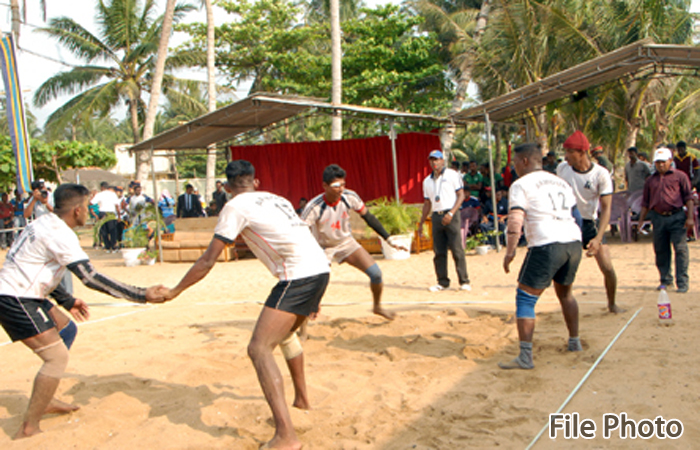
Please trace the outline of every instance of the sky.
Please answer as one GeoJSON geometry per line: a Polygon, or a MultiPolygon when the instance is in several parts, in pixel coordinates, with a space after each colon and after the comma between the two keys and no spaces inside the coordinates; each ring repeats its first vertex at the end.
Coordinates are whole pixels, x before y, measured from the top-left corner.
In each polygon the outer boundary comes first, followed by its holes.
{"type": "MultiPolygon", "coordinates": [[[[34,31],[36,27],[45,26],[38,1],[31,0],[27,2],[27,25],[22,28],[20,39],[20,46],[28,51],[17,50],[20,84],[24,93],[25,105],[37,118],[40,125],[44,123],[47,117],[70,97],[63,97],[51,102],[42,108],[35,107],[32,102],[34,91],[51,76],[61,71],[70,70],[69,66],[61,64],[57,61],[76,64],[80,62],[53,40],[42,34],[34,31]],[[40,57],[34,54],[39,54],[49,58],[40,57]]],[[[95,34],[97,29],[94,19],[94,0],[46,0],[47,20],[53,17],[68,16],[76,21],[95,34]]],[[[10,30],[11,18],[8,3],[0,3],[0,30],[6,32],[10,30]]],[[[185,22],[205,22],[206,17],[203,11],[194,11],[187,16],[185,22]]],[[[189,78],[206,80],[206,70],[189,71],[186,76],[189,78]]],[[[400,0],[365,0],[368,5],[391,3],[401,4],[400,0]]],[[[185,36],[176,33],[171,40],[171,46],[184,42],[185,36]]],[[[691,12],[700,12],[700,0],[691,0],[691,12]]],[[[157,0],[156,10],[163,11],[165,0],[157,0]]],[[[247,89],[242,86],[236,94],[242,98],[247,94],[247,89]]],[[[198,0],[191,0],[192,4],[200,5],[198,0]]],[[[222,20],[225,14],[221,14],[222,20]]]]}

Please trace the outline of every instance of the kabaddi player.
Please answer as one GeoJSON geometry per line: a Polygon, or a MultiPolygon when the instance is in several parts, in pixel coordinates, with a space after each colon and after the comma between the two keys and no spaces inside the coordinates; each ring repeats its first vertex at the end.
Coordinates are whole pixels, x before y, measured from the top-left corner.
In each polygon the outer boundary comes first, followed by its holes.
{"type": "Polygon", "coordinates": [[[604,235],[609,223],[611,215],[613,187],[611,175],[606,168],[591,161],[588,152],[590,145],[585,135],[579,131],[575,131],[563,144],[565,151],[565,161],[559,164],[557,168],[557,174],[571,185],[576,197],[577,206],[582,218],[582,244],[587,256],[594,257],[604,277],[609,312],[616,313],[625,312],[615,304],[617,279],[609,249],[605,242],[604,235]],[[599,204],[601,212],[599,219],[598,214],[599,204]]]}
{"type": "Polygon", "coordinates": [[[87,255],[82,249],[77,236],[72,228],[85,225],[88,218],[88,204],[90,193],[84,186],[73,184],[63,184],[56,189],[54,196],[54,211],[43,215],[29,224],[14,242],[0,271],[0,323],[12,340],[22,342],[39,356],[44,362],[34,380],[33,389],[25,417],[15,439],[28,437],[41,432],[39,424],[43,414],[54,413],[68,413],[79,408],[53,398],[69,359],[68,351],[77,334],[77,326],[45,297],[49,294],[78,321],[86,320],[89,316],[88,306],[83,300],[75,298],[60,286],[66,267],[89,288],[117,297],[141,303],[162,301],[163,297],[156,292],[157,286],[146,289],[123,284],[97,272],[91,264],[87,255]]]}
{"type": "Polygon", "coordinates": [[[357,212],[370,227],[393,247],[406,251],[410,250],[391,242],[389,234],[374,215],[370,213],[357,193],[346,188],[346,173],[339,165],[332,164],[325,168],[323,174],[323,183],[324,193],[313,198],[306,206],[301,216],[311,227],[314,235],[331,262],[334,260],[340,263],[346,262],[366,274],[370,280],[370,286],[373,297],[373,312],[389,320],[395,319],[395,313],[383,309],[381,305],[381,297],[383,289],[382,274],[381,270],[370,254],[353,238],[350,223],[350,210],[357,212]]]}
{"type": "Polygon", "coordinates": [[[542,292],[554,281],[555,292],[560,302],[569,334],[568,351],[582,351],[578,330],[578,305],[572,293],[572,286],[581,257],[581,232],[574,218],[576,199],[570,186],[563,179],[543,170],[541,149],[538,144],[528,143],[517,146],[514,150],[514,164],[519,177],[511,186],[509,192],[509,212],[507,226],[507,248],[503,264],[506,273],[510,272],[510,264],[514,259],[524,223],[529,248],[519,274],[516,295],[516,315],[521,354],[511,361],[498,364],[503,369],[533,369],[532,342],[535,324],[535,305],[542,292]]]}
{"type": "Polygon", "coordinates": [[[214,236],[207,250],[193,265],[176,287],[162,291],[166,299],[172,299],[206,276],[227,244],[233,243],[239,233],[257,257],[279,281],[272,290],[258,319],[248,349],[248,354],[252,361],[266,399],[271,409],[276,429],[275,435],[263,448],[298,449],[302,446],[297,437],[285,402],[282,378],[272,352],[279,344],[287,361],[295,388],[295,407],[308,408],[304,378],[302,348],[294,332],[309,315],[317,312],[329,279],[329,264],[323,251],[313,237],[307,224],[300,219],[289,201],[271,193],[255,191],[260,182],[255,177],[255,169],[249,161],[235,160],[226,166],[227,190],[233,196],[220,213],[214,236]]]}

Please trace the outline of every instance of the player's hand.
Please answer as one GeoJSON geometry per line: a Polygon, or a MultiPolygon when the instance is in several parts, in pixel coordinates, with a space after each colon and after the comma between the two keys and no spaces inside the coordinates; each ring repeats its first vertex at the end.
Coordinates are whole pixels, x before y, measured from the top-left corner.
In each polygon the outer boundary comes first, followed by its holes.
{"type": "Polygon", "coordinates": [[[445,213],[447,214],[444,214],[442,219],[441,222],[443,226],[447,226],[451,223],[453,216],[449,214],[445,213]]]}
{"type": "Polygon", "coordinates": [[[164,294],[163,289],[168,289],[161,285],[151,286],[151,287],[147,288],[146,293],[146,301],[149,303],[163,303],[167,300],[164,294]]]}
{"type": "Polygon", "coordinates": [[[392,247],[397,250],[408,251],[406,252],[410,251],[410,249],[405,247],[404,245],[396,243],[394,238],[394,236],[390,236],[387,240],[387,243],[392,247]]]}
{"type": "Polygon", "coordinates": [[[419,222],[417,229],[419,236],[423,237],[423,222],[419,222]]]}
{"type": "Polygon", "coordinates": [[[70,313],[77,321],[82,322],[89,319],[90,315],[88,306],[84,300],[76,298],[75,302],[73,306],[69,311],[70,313]]]}
{"type": "Polygon", "coordinates": [[[597,237],[590,241],[587,247],[586,255],[589,257],[596,256],[599,251],[602,245],[602,240],[597,237]]]}
{"type": "Polygon", "coordinates": [[[685,226],[686,230],[691,231],[695,228],[694,219],[689,213],[689,217],[686,219],[685,226]]]}
{"type": "Polygon", "coordinates": [[[515,256],[515,253],[511,255],[506,254],[504,257],[503,266],[505,273],[509,273],[510,271],[510,264],[513,260],[515,256]]]}

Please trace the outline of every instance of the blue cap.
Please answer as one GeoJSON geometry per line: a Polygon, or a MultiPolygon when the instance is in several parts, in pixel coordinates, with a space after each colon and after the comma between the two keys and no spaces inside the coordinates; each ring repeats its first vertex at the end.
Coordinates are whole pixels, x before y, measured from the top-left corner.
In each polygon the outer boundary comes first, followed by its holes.
{"type": "Polygon", "coordinates": [[[431,158],[444,159],[443,154],[440,150],[433,150],[429,155],[429,159],[431,158]]]}

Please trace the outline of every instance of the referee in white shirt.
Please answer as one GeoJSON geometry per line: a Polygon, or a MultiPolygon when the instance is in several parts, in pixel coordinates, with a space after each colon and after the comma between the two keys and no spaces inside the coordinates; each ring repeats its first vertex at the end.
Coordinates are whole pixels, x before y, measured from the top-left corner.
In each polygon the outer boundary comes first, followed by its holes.
{"type": "Polygon", "coordinates": [[[428,214],[432,211],[434,263],[438,284],[429,288],[430,292],[438,292],[449,288],[450,282],[447,269],[447,252],[449,248],[453,256],[459,280],[460,290],[471,291],[468,277],[464,250],[461,243],[460,230],[460,219],[456,216],[464,198],[463,182],[458,172],[445,167],[445,162],[442,152],[434,149],[429,155],[429,162],[433,172],[423,181],[424,203],[419,228],[420,234],[428,214]]]}

